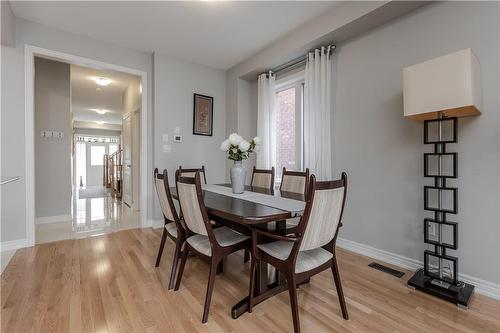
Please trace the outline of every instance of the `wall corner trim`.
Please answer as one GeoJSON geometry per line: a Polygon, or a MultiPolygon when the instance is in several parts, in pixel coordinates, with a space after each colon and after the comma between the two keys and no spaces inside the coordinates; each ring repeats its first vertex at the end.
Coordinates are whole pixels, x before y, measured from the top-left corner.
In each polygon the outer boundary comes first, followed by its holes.
{"type": "MultiPolygon", "coordinates": [[[[337,245],[341,248],[347,250],[381,261],[406,269],[414,271],[423,267],[423,262],[383,250],[349,240],[342,238],[338,238],[337,245]]],[[[499,300],[500,300],[500,285],[483,279],[464,274],[459,274],[459,279],[475,286],[475,291],[480,294],[499,300]]]]}

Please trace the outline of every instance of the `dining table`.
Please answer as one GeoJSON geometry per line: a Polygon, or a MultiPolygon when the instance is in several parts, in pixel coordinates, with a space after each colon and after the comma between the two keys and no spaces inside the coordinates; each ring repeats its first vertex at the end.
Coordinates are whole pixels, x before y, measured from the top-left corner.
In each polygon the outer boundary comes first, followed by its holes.
{"type": "MultiPolygon", "coordinates": [[[[305,195],[292,192],[286,192],[274,189],[246,186],[242,194],[232,194],[231,184],[215,184],[213,185],[202,185],[204,202],[209,218],[220,224],[230,227],[244,234],[251,235],[251,228],[260,228],[266,230],[273,229],[273,231],[282,234],[286,234],[286,219],[300,217],[305,207],[305,195]]],[[[254,305],[288,289],[285,279],[277,272],[273,273],[272,266],[262,262],[257,265],[255,286],[254,305]]],[[[248,295],[232,306],[231,315],[234,320],[248,310],[249,299],[248,295]]],[[[178,200],[177,192],[175,187],[171,187],[170,191],[173,198],[178,200]]],[[[271,241],[265,237],[259,238],[259,243],[271,241]]],[[[306,283],[310,280],[299,281],[299,284],[306,283]]]]}

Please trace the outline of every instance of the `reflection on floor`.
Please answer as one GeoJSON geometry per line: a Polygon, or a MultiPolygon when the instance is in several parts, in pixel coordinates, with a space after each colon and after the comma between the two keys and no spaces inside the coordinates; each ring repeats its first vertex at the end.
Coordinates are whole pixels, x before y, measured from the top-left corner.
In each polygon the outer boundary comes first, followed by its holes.
{"type": "Polygon", "coordinates": [[[103,196],[102,191],[107,189],[101,186],[87,186],[85,191],[80,191],[80,188],[73,190],[72,213],[73,219],[70,221],[54,223],[40,224],[36,226],[36,233],[35,238],[37,244],[51,242],[66,239],[75,239],[95,236],[126,229],[135,228],[139,227],[139,211],[133,211],[126,205],[112,197],[109,193],[103,196]]]}

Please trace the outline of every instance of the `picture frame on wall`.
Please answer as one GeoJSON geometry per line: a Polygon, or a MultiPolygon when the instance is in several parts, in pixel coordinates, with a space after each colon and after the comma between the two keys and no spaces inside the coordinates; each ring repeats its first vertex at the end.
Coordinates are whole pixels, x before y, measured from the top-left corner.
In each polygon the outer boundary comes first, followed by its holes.
{"type": "Polygon", "coordinates": [[[213,97],[194,93],[193,118],[193,135],[212,136],[213,134],[213,97]]]}

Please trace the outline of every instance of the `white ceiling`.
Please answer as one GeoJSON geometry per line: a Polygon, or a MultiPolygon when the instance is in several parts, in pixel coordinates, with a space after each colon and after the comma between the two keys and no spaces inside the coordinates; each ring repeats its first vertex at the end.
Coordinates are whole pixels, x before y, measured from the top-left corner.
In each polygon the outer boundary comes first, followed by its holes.
{"type": "Polygon", "coordinates": [[[288,32],[337,5],[341,1],[279,1],[273,2],[227,1],[177,2],[155,2],[71,1],[67,2],[23,1],[11,1],[10,4],[16,17],[18,17],[100,40],[147,52],[156,52],[172,55],[198,63],[226,70],[246,59],[288,32]]]}
{"type": "Polygon", "coordinates": [[[123,95],[130,83],[134,80],[139,80],[139,78],[131,75],[114,71],[99,70],[75,65],[71,65],[71,84],[72,104],[73,120],[81,122],[88,122],[103,121],[107,124],[122,124],[122,105],[123,95]],[[111,83],[107,86],[101,86],[91,79],[95,77],[105,77],[111,79],[111,83]],[[105,109],[107,112],[102,115],[91,109],[105,109]]]}

